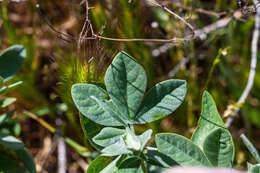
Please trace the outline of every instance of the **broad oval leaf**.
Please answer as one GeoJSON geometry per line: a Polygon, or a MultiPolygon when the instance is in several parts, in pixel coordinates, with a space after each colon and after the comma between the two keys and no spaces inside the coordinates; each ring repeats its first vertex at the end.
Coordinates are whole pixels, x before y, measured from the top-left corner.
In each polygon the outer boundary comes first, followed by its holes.
{"type": "Polygon", "coordinates": [[[15,151],[18,157],[23,163],[26,169],[31,173],[36,173],[36,169],[35,164],[33,158],[29,152],[26,148],[22,148],[24,149],[20,149],[15,151]]]}
{"type": "Polygon", "coordinates": [[[113,161],[112,158],[107,157],[103,156],[98,156],[95,160],[91,162],[86,172],[87,173],[99,173],[113,161]]]}
{"type": "Polygon", "coordinates": [[[205,166],[207,167],[212,166],[211,164],[203,152],[198,146],[188,139],[182,136],[176,134],[170,133],[163,133],[161,134],[157,134],[155,138],[156,146],[157,144],[158,151],[168,156],[178,163],[179,164],[183,166],[205,166]]]}
{"type": "Polygon", "coordinates": [[[210,134],[208,136],[205,140],[204,144],[203,145],[203,150],[205,154],[212,164],[213,166],[217,167],[221,167],[232,168],[233,166],[234,153],[235,153],[234,149],[234,145],[231,136],[227,130],[219,128],[220,129],[217,129],[210,134]]]}
{"type": "Polygon", "coordinates": [[[106,89],[110,97],[117,108],[125,118],[131,121],[134,117],[136,113],[145,92],[147,83],[146,75],[143,67],[127,54],[125,52],[121,52],[117,54],[112,63],[107,70],[105,75],[105,79],[106,89]]]}
{"type": "Polygon", "coordinates": [[[163,118],[168,115],[172,113],[174,111],[180,106],[184,99],[186,94],[186,81],[182,80],[168,80],[159,83],[154,86],[147,94],[144,98],[144,99],[136,116],[134,122],[136,124],[142,124],[147,123],[163,118]]]}
{"type": "Polygon", "coordinates": [[[192,136],[192,138],[191,140],[196,144],[202,149],[203,149],[203,144],[209,134],[213,132],[215,130],[219,128],[221,128],[226,129],[225,125],[218,112],[217,108],[213,99],[211,95],[206,91],[203,93],[202,104],[202,112],[199,120],[198,125],[195,131],[192,136]]]}
{"type": "Polygon", "coordinates": [[[0,145],[2,145],[7,148],[13,150],[17,150],[22,149],[24,148],[24,144],[19,140],[16,138],[12,136],[0,136],[0,145]]]}
{"type": "Polygon", "coordinates": [[[253,165],[249,163],[248,164],[248,172],[251,173],[260,173],[260,164],[253,165]]]}
{"type": "Polygon", "coordinates": [[[114,128],[110,127],[105,127],[107,128],[103,128],[98,135],[96,135],[93,139],[94,142],[99,145],[105,147],[113,144],[119,141],[121,136],[125,134],[125,130],[121,129],[114,128]]]}
{"type": "MultiPolygon", "coordinates": [[[[75,84],[74,86],[73,84],[71,91],[73,100],[76,106],[81,113],[88,118],[93,121],[99,124],[106,126],[123,126],[123,124],[122,123],[118,121],[100,106],[96,101],[91,98],[91,96],[93,96],[98,99],[102,100],[106,100],[109,98],[105,90],[96,86],[92,84],[75,84]]],[[[113,107],[111,102],[107,102],[112,106],[110,107],[113,107]]]]}
{"type": "Polygon", "coordinates": [[[9,79],[18,72],[22,65],[26,56],[26,52],[24,47],[20,45],[16,45],[8,48],[0,55],[0,75],[4,80],[5,81],[9,79]]]}

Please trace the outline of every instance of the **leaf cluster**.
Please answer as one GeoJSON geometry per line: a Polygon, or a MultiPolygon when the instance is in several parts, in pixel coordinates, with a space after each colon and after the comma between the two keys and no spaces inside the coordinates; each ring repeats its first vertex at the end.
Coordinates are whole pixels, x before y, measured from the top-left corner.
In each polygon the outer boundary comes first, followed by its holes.
{"type": "MultiPolygon", "coordinates": [[[[186,93],[186,81],[170,79],[157,84],[146,93],[146,86],[147,80],[145,72],[141,65],[136,62],[133,58],[124,52],[121,52],[117,54],[112,63],[108,68],[105,75],[105,81],[106,89],[104,89],[92,84],[74,84],[71,91],[74,103],[80,112],[81,116],[103,126],[100,131],[89,139],[101,153],[90,165],[87,172],[92,173],[100,172],[104,173],[121,172],[154,172],[152,171],[161,172],[165,169],[175,165],[188,166],[223,167],[232,168],[234,156],[234,146],[232,138],[218,112],[213,99],[208,92],[204,92],[202,103],[202,113],[196,129],[191,139],[172,133],[163,133],[155,135],[155,142],[152,146],[147,146],[147,142],[152,138],[152,130],[148,130],[140,135],[135,135],[134,125],[149,123],[163,118],[169,115],[177,109],[184,100],[186,93]]],[[[83,127],[87,133],[96,130],[83,127]]]]}
{"type": "MultiPolygon", "coordinates": [[[[10,125],[14,123],[19,124],[11,119],[15,112],[15,110],[13,110],[0,115],[0,171],[7,172],[25,172],[36,173],[36,171],[33,159],[31,155],[25,147],[22,141],[13,136],[12,135],[12,131],[9,130],[10,125]]],[[[19,82],[9,85],[4,84],[10,79],[18,72],[21,67],[26,56],[26,52],[23,46],[16,45],[10,47],[0,54],[0,97],[1,95],[0,102],[0,109],[3,109],[10,105],[16,101],[16,99],[8,97],[2,98],[2,96],[8,93],[12,90],[18,86],[23,82],[19,82]]],[[[19,135],[19,132],[13,134],[19,135]]],[[[15,129],[16,126],[12,127],[15,129]]]]}

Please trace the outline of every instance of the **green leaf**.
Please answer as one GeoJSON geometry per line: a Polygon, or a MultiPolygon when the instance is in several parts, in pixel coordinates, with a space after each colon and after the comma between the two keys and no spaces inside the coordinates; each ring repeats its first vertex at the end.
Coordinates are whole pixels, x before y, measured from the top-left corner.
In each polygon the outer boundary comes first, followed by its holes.
{"type": "Polygon", "coordinates": [[[124,160],[120,162],[120,165],[118,165],[118,170],[114,172],[117,173],[143,173],[141,166],[141,161],[138,157],[132,156],[129,157],[124,160]]]}
{"type": "Polygon", "coordinates": [[[86,140],[89,140],[85,142],[88,142],[89,141],[92,146],[98,150],[100,150],[104,147],[101,147],[95,144],[93,140],[93,137],[97,135],[102,129],[103,128],[105,127],[103,126],[102,126],[92,121],[80,113],[80,121],[83,132],[86,140]]]}
{"type": "Polygon", "coordinates": [[[18,162],[14,159],[5,153],[1,152],[0,153],[0,172],[3,171],[3,173],[27,173],[26,169],[20,166],[18,162]]]}
{"type": "Polygon", "coordinates": [[[112,102],[113,101],[103,101],[99,99],[94,96],[90,96],[90,98],[97,102],[101,108],[116,120],[125,126],[127,126],[127,124],[126,120],[121,119],[120,117],[121,117],[119,113],[117,113],[113,107],[112,102]]]}
{"type": "Polygon", "coordinates": [[[26,169],[31,173],[36,173],[36,169],[35,164],[33,158],[26,148],[23,148],[15,151],[18,157],[23,163],[26,169]]]}
{"type": "Polygon", "coordinates": [[[14,45],[16,46],[12,46],[5,50],[0,56],[0,76],[6,81],[16,74],[19,70],[21,67],[26,56],[26,52],[23,46],[19,45],[14,45]]]}
{"type": "Polygon", "coordinates": [[[140,151],[141,147],[141,142],[140,140],[136,135],[131,129],[127,127],[126,130],[126,135],[124,139],[124,141],[129,149],[137,151],[140,151]]]}
{"type": "Polygon", "coordinates": [[[6,98],[1,100],[0,101],[0,108],[4,108],[8,106],[16,101],[16,98],[6,98]]]}
{"type": "Polygon", "coordinates": [[[121,52],[117,54],[112,63],[107,70],[105,75],[105,79],[106,89],[110,97],[117,108],[124,117],[132,122],[134,117],[142,99],[146,89],[146,85],[147,81],[145,72],[142,66],[139,64],[125,52],[121,52]]]}
{"type": "Polygon", "coordinates": [[[260,173],[260,164],[253,165],[249,163],[248,164],[248,172],[251,173],[260,173]]]}
{"type": "Polygon", "coordinates": [[[153,165],[155,165],[166,168],[171,168],[171,167],[179,165],[179,164],[168,156],[156,150],[154,150],[148,149],[146,155],[148,162],[149,163],[153,165]]]}
{"type": "Polygon", "coordinates": [[[16,138],[12,136],[0,136],[0,145],[2,145],[7,148],[13,150],[17,150],[22,149],[24,148],[24,144],[19,140],[16,138]]]}
{"type": "Polygon", "coordinates": [[[113,161],[112,158],[103,156],[98,156],[95,160],[91,162],[86,172],[87,173],[99,173],[108,165],[113,161]]]}
{"type": "Polygon", "coordinates": [[[144,132],[144,133],[139,136],[138,137],[141,143],[141,149],[140,150],[142,151],[147,143],[150,139],[152,135],[153,131],[150,129],[144,132]]]}
{"type": "Polygon", "coordinates": [[[234,145],[230,134],[229,134],[227,130],[219,128],[220,129],[217,129],[207,136],[203,145],[203,150],[205,154],[212,164],[213,166],[217,167],[221,167],[232,168],[233,166],[234,153],[235,153],[234,149],[234,145]]]}
{"type": "Polygon", "coordinates": [[[201,116],[199,120],[198,125],[195,131],[192,136],[192,141],[196,144],[202,149],[203,149],[203,144],[209,134],[216,130],[216,129],[221,128],[226,129],[225,125],[219,114],[214,101],[211,95],[206,91],[203,93],[202,104],[202,111],[201,116]]]}
{"type": "Polygon", "coordinates": [[[6,113],[2,115],[0,115],[0,126],[4,124],[5,123],[10,120],[10,119],[13,115],[15,112],[16,111],[13,111],[6,113]]]}
{"type": "Polygon", "coordinates": [[[21,84],[24,82],[20,81],[18,82],[17,82],[13,84],[6,86],[2,88],[0,88],[0,96],[7,94],[7,93],[16,88],[21,84]]]}
{"type": "Polygon", "coordinates": [[[98,135],[96,135],[93,139],[94,142],[99,145],[105,147],[113,144],[119,141],[121,136],[125,134],[125,130],[109,127],[105,127],[107,128],[103,128],[98,135]]]}
{"type": "MultiPolygon", "coordinates": [[[[106,126],[120,126],[124,125],[120,122],[119,122],[99,105],[96,101],[90,98],[91,96],[95,96],[97,98],[101,100],[105,100],[109,99],[109,98],[105,90],[96,86],[92,84],[76,84],[72,86],[72,97],[75,104],[79,111],[85,116],[91,120],[99,124],[106,126]]],[[[111,102],[107,102],[113,107],[111,102]]]]}
{"type": "Polygon", "coordinates": [[[103,169],[102,170],[100,173],[115,173],[118,169],[117,165],[123,157],[124,156],[118,156],[118,157],[103,169]]]}
{"type": "Polygon", "coordinates": [[[135,118],[135,124],[139,124],[148,123],[162,118],[170,114],[178,108],[183,101],[185,97],[186,93],[186,81],[182,80],[166,80],[168,81],[164,81],[157,84],[149,91],[145,97],[135,118]]]}
{"type": "Polygon", "coordinates": [[[115,156],[125,154],[130,154],[134,153],[132,151],[128,149],[128,147],[122,137],[120,137],[120,140],[113,144],[109,146],[108,146],[102,150],[101,151],[102,155],[107,156],[115,156]]]}
{"type": "Polygon", "coordinates": [[[161,134],[157,134],[155,138],[155,141],[158,148],[158,151],[168,156],[178,163],[179,164],[183,166],[208,166],[206,167],[212,166],[201,149],[191,141],[188,139],[182,136],[176,134],[170,133],[163,133],[161,134]]]}
{"type": "Polygon", "coordinates": [[[257,150],[253,145],[244,134],[240,134],[242,135],[240,136],[242,139],[244,143],[250,152],[256,160],[256,161],[260,163],[260,156],[257,150]]]}

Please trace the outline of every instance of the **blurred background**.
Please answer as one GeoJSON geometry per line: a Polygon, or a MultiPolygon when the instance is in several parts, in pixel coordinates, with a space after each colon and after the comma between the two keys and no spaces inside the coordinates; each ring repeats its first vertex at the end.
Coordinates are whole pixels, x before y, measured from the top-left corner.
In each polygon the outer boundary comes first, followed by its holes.
{"type": "MultiPolygon", "coordinates": [[[[18,99],[14,107],[18,110],[16,121],[10,125],[13,129],[12,133],[23,141],[35,159],[38,172],[56,172],[58,163],[58,137],[33,119],[22,115],[24,110],[31,112],[60,131],[67,137],[86,147],[92,154],[83,156],[66,144],[68,173],[83,172],[94,157],[93,149],[87,141],[80,125],[79,115],[71,99],[70,90],[73,83],[96,83],[103,85],[104,72],[116,53],[123,49],[145,67],[148,78],[148,88],[159,82],[170,78],[187,80],[188,88],[186,99],[179,109],[165,119],[149,124],[136,127],[138,134],[150,127],[156,133],[165,131],[178,133],[185,136],[190,137],[197,123],[201,109],[201,95],[206,88],[215,99],[220,115],[224,114],[228,107],[234,105],[239,98],[247,82],[250,67],[251,51],[251,39],[254,23],[254,9],[251,1],[243,0],[224,1],[220,0],[161,0],[160,2],[179,15],[193,26],[195,32],[194,39],[177,43],[137,42],[121,42],[98,39],[83,40],[78,50],[78,39],[84,23],[86,11],[84,1],[78,0],[63,0],[59,1],[45,0],[0,0],[0,29],[1,51],[13,44],[21,44],[25,46],[27,51],[27,58],[21,71],[9,83],[22,80],[23,84],[10,94],[18,99]],[[220,25],[212,25],[218,21],[220,25]],[[235,13],[238,9],[240,13],[235,13]]],[[[126,0],[89,0],[89,16],[96,34],[114,38],[158,38],[165,39],[175,37],[185,37],[191,33],[190,29],[181,21],[175,18],[164,10],[149,3],[145,0],[134,0],[130,3],[126,0]]],[[[254,86],[246,102],[232,124],[230,128],[236,147],[235,168],[242,170],[246,169],[246,161],[254,162],[244,145],[239,137],[241,133],[245,133],[259,150],[260,148],[260,93],[260,71],[257,67],[254,86]]]]}

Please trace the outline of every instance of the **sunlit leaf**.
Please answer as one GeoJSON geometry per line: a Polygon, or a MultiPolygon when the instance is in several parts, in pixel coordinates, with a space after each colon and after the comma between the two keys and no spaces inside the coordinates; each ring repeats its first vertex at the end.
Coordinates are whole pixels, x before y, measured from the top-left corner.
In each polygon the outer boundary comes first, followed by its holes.
{"type": "Polygon", "coordinates": [[[163,133],[161,134],[157,134],[155,138],[156,144],[158,151],[168,156],[174,160],[174,161],[183,166],[205,166],[207,167],[212,166],[211,164],[203,152],[198,146],[188,139],[182,136],[176,134],[170,133],[163,133]]]}
{"type": "Polygon", "coordinates": [[[203,93],[202,104],[202,112],[199,120],[198,125],[195,131],[192,136],[192,141],[196,144],[202,149],[203,149],[203,146],[204,142],[209,134],[210,134],[215,130],[219,128],[221,128],[226,129],[225,125],[219,114],[214,101],[211,95],[206,91],[203,93]]]}
{"type": "Polygon", "coordinates": [[[231,137],[227,130],[219,128],[220,129],[217,129],[210,134],[209,134],[205,140],[203,147],[203,150],[205,154],[212,164],[213,166],[218,167],[223,167],[232,168],[233,166],[233,160],[235,151],[234,149],[234,145],[231,137]]]}
{"type": "Polygon", "coordinates": [[[164,81],[157,84],[149,91],[145,97],[135,118],[135,124],[139,124],[148,123],[162,118],[170,114],[174,111],[180,106],[184,99],[186,94],[186,81],[182,80],[166,80],[168,81],[164,81]]]}
{"type": "Polygon", "coordinates": [[[86,172],[87,173],[99,173],[108,165],[113,161],[113,159],[108,157],[102,156],[97,157],[94,161],[93,160],[90,164],[86,172]]]}
{"type": "Polygon", "coordinates": [[[144,94],[146,89],[146,85],[147,81],[145,72],[142,66],[139,64],[125,52],[121,52],[117,54],[112,63],[107,70],[105,76],[105,81],[106,87],[108,94],[117,108],[124,117],[130,121],[133,121],[133,119],[139,106],[144,94]]]}
{"type": "Polygon", "coordinates": [[[99,145],[105,147],[113,144],[119,141],[123,134],[124,135],[126,133],[125,130],[109,127],[105,127],[107,128],[103,128],[98,135],[96,135],[93,139],[94,142],[99,145]]]}
{"type": "MultiPolygon", "coordinates": [[[[82,114],[91,120],[99,124],[107,126],[122,126],[122,123],[119,122],[115,119],[107,112],[94,100],[89,97],[94,96],[97,98],[101,100],[106,100],[109,98],[105,90],[94,85],[90,84],[76,84],[72,86],[72,90],[71,91],[73,100],[76,106],[82,114]]],[[[113,104],[110,102],[106,104],[113,104]]]]}

